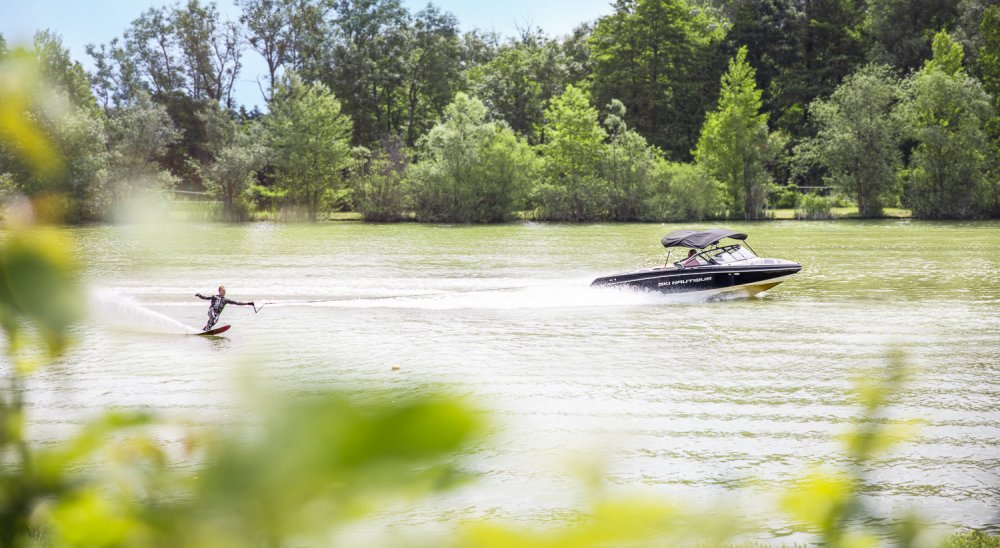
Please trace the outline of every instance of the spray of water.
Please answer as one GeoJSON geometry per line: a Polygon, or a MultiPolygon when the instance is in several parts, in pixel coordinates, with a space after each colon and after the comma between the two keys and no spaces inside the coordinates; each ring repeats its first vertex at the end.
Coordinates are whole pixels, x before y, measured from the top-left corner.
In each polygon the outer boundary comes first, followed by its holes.
{"type": "Polygon", "coordinates": [[[394,296],[391,288],[381,288],[385,292],[371,295],[357,288],[347,289],[343,295],[308,300],[280,299],[261,301],[272,307],[297,306],[345,308],[396,308],[445,310],[478,309],[508,310],[513,309],[545,309],[655,305],[704,302],[708,296],[684,294],[671,295],[628,288],[593,288],[588,285],[589,280],[548,280],[542,283],[525,280],[517,280],[523,284],[519,287],[451,288],[437,288],[423,287],[410,294],[401,293],[397,290],[394,296]]]}
{"type": "MultiPolygon", "coordinates": [[[[343,285],[314,293],[304,300],[288,293],[284,295],[272,288],[245,288],[246,294],[257,295],[256,305],[269,307],[390,308],[437,310],[466,310],[473,309],[496,310],[582,308],[691,304],[702,303],[712,299],[740,298],[741,295],[668,294],[625,288],[594,288],[589,286],[589,279],[533,280],[510,280],[455,284],[449,281],[410,280],[386,287],[384,279],[373,285],[343,285]],[[277,298],[265,299],[268,293],[277,298]]],[[[91,292],[91,310],[97,320],[114,328],[131,332],[166,334],[188,334],[200,331],[109,289],[96,289],[91,292]]],[[[188,301],[170,301],[159,303],[163,306],[190,306],[188,301]]]]}
{"type": "Polygon", "coordinates": [[[89,292],[90,310],[93,318],[101,323],[117,329],[134,332],[162,334],[183,334],[198,333],[199,330],[184,324],[164,314],[154,311],[130,298],[117,292],[101,288],[95,288],[89,292]]]}

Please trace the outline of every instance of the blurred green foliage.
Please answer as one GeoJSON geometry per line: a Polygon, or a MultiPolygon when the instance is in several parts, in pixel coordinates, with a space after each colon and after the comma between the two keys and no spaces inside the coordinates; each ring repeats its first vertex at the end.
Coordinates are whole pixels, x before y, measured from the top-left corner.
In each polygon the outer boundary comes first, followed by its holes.
{"type": "MultiPolygon", "coordinates": [[[[0,320],[6,333],[8,362],[0,395],[0,547],[79,546],[220,547],[326,545],[343,526],[401,498],[419,499],[466,482],[462,456],[484,432],[484,416],[458,397],[413,386],[391,394],[273,393],[250,402],[253,410],[240,424],[188,427],[182,454],[171,453],[162,441],[162,429],[176,426],[143,412],[100,411],[82,427],[54,443],[36,444],[26,434],[25,384],[30,374],[66,349],[73,324],[83,313],[78,264],[73,255],[73,243],[59,230],[32,225],[31,206],[23,203],[20,212],[8,210],[0,246],[0,320]]],[[[782,499],[781,508],[824,545],[836,547],[901,546],[998,546],[997,539],[976,532],[941,541],[922,521],[908,515],[877,521],[859,493],[866,474],[893,445],[913,435],[913,423],[896,420],[887,413],[906,380],[905,357],[895,352],[884,369],[860,376],[855,393],[860,414],[842,440],[847,463],[841,467],[818,466],[797,480],[782,499]]],[[[492,520],[471,521],[459,530],[456,545],[492,547],[723,546],[754,530],[735,517],[647,499],[614,499],[598,494],[590,507],[576,518],[542,528],[515,527],[492,520]]],[[[32,165],[54,153],[21,111],[0,116],[0,137],[32,165]]],[[[26,101],[36,82],[29,78],[3,81],[0,89],[12,102],[26,101]]]]}
{"type": "Polygon", "coordinates": [[[878,546],[888,541],[897,546],[934,546],[940,541],[913,515],[901,516],[884,525],[867,525],[880,523],[859,497],[859,489],[863,485],[865,469],[878,463],[878,458],[898,443],[912,436],[915,423],[889,420],[887,412],[892,400],[901,390],[908,373],[903,354],[897,351],[890,354],[885,370],[867,372],[856,381],[855,398],[862,415],[855,421],[855,426],[841,439],[849,464],[843,468],[818,467],[808,473],[782,500],[782,508],[791,516],[817,534],[825,545],[837,547],[855,547],[878,546]]]}
{"type": "Polygon", "coordinates": [[[10,156],[10,162],[20,160],[33,172],[45,175],[53,175],[63,169],[62,159],[41,126],[37,117],[31,111],[38,106],[44,107],[50,114],[58,109],[57,103],[45,90],[40,69],[32,52],[21,48],[5,53],[0,58],[0,154],[10,156]]]}
{"type": "MultiPolygon", "coordinates": [[[[353,397],[335,393],[287,394],[253,403],[262,413],[244,430],[223,426],[193,431],[184,458],[196,465],[178,468],[155,433],[169,424],[147,414],[122,411],[104,412],[56,444],[37,445],[26,436],[25,383],[32,371],[66,350],[72,326],[83,314],[83,300],[73,242],[60,230],[34,226],[32,205],[26,201],[5,213],[5,230],[0,243],[0,321],[7,337],[8,364],[0,397],[0,547],[34,546],[224,546],[285,545],[315,535],[320,538],[339,523],[363,515],[384,497],[414,496],[456,485],[463,477],[454,458],[482,428],[482,418],[460,399],[418,390],[390,398],[353,397]]],[[[0,72],[0,139],[38,172],[59,156],[24,108],[41,84],[30,61],[12,65],[8,59],[0,72]]]]}
{"type": "Polygon", "coordinates": [[[243,430],[226,426],[193,432],[183,459],[198,464],[178,467],[155,436],[155,428],[167,424],[148,415],[118,412],[106,413],[54,448],[38,449],[28,444],[18,432],[7,431],[1,448],[20,456],[21,467],[5,466],[0,482],[0,546],[27,546],[42,538],[42,546],[283,546],[309,540],[320,544],[346,522],[359,519],[389,500],[413,498],[458,485],[464,478],[453,458],[482,430],[482,419],[458,399],[434,393],[385,399],[324,392],[307,394],[281,394],[274,398],[287,403],[271,406],[259,400],[262,411],[243,430]]]}
{"type": "Polygon", "coordinates": [[[70,243],[63,234],[52,230],[22,228],[8,231],[0,251],[0,321],[7,336],[10,352],[22,350],[22,338],[37,334],[42,340],[46,349],[53,354],[61,351],[67,343],[69,327],[82,315],[82,295],[78,283],[77,266],[70,243]]]}
{"type": "MultiPolygon", "coordinates": [[[[119,447],[119,459],[111,464],[112,473],[62,493],[42,514],[36,528],[56,546],[282,546],[306,541],[325,544],[325,538],[348,521],[355,520],[380,507],[384,501],[419,496],[456,485],[463,477],[450,457],[462,449],[482,427],[481,420],[461,401],[437,394],[384,399],[325,393],[279,395],[284,404],[263,407],[259,417],[250,417],[250,425],[244,430],[227,427],[200,433],[189,448],[196,467],[172,467],[162,448],[146,435],[131,437],[119,447]]],[[[135,429],[136,423],[115,425],[135,429]]]]}

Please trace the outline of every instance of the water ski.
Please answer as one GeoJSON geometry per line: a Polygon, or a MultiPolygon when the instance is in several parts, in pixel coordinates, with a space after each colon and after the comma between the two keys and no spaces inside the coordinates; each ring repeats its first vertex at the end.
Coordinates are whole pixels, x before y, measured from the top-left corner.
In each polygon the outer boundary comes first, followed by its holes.
{"type": "Polygon", "coordinates": [[[220,327],[198,333],[196,335],[206,336],[210,336],[217,335],[226,331],[232,326],[228,325],[225,325],[220,327]]]}

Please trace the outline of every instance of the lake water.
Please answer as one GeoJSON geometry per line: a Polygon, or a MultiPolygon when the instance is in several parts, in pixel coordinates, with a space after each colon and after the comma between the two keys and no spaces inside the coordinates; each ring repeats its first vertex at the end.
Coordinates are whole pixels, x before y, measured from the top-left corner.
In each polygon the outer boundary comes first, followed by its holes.
{"type": "Polygon", "coordinates": [[[890,349],[904,349],[914,375],[891,409],[893,417],[924,420],[917,437],[899,447],[871,472],[865,493],[882,514],[914,507],[948,526],[1000,528],[1000,223],[927,223],[906,220],[877,222],[778,222],[723,225],[746,231],[757,254],[802,262],[803,272],[757,299],[705,303],[587,286],[594,277],[664,261],[660,236],[681,226],[649,224],[593,225],[522,224],[476,227],[345,223],[87,227],[72,230],[86,260],[93,315],[80,329],[80,342],[57,367],[33,376],[30,412],[37,438],[58,438],[97,409],[115,406],[141,407],[196,422],[234,421],[240,372],[250,368],[270,384],[381,389],[443,383],[490,411],[495,435],[468,457],[468,468],[480,476],[475,485],[399,512],[391,522],[403,528],[481,517],[547,521],[579,510],[589,489],[579,470],[595,463],[603,470],[603,488],[614,494],[640,494],[689,503],[743,502],[743,511],[764,524],[759,539],[798,540],[793,525],[760,505],[816,463],[844,464],[836,437],[860,414],[850,396],[858,370],[885,367],[890,349]],[[256,314],[248,307],[227,307],[220,323],[234,325],[222,339],[181,336],[204,323],[206,303],[192,295],[211,292],[222,282],[236,300],[272,301],[256,314]]]}

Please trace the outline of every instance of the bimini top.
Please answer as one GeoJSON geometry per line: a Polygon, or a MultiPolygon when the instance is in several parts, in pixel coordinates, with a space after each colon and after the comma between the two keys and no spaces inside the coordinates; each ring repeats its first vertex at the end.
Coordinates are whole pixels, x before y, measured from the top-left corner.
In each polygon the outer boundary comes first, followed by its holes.
{"type": "Polygon", "coordinates": [[[701,231],[693,230],[679,230],[669,233],[661,239],[661,243],[667,248],[674,247],[686,247],[699,249],[703,249],[717,243],[724,238],[730,238],[743,241],[749,238],[747,234],[734,231],[727,229],[715,228],[701,231]]]}

